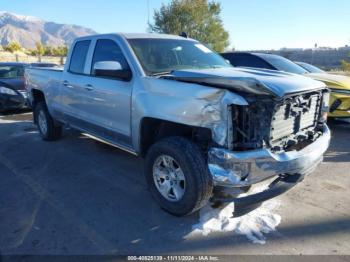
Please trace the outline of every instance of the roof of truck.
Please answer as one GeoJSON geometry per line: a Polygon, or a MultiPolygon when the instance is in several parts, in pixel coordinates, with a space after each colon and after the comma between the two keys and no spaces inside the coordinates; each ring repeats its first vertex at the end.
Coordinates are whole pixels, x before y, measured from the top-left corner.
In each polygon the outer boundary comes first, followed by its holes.
{"type": "Polygon", "coordinates": [[[128,39],[146,38],[157,38],[174,39],[187,39],[183,37],[182,36],[166,34],[148,33],[120,33],[121,36],[123,36],[128,39]]]}
{"type": "Polygon", "coordinates": [[[115,36],[115,35],[123,37],[127,39],[138,39],[142,38],[147,39],[153,38],[151,39],[176,39],[183,40],[185,39],[194,41],[190,38],[185,38],[181,36],[175,35],[166,34],[150,33],[111,33],[109,34],[100,34],[85,36],[77,38],[78,39],[85,39],[89,38],[102,37],[115,36]]]}

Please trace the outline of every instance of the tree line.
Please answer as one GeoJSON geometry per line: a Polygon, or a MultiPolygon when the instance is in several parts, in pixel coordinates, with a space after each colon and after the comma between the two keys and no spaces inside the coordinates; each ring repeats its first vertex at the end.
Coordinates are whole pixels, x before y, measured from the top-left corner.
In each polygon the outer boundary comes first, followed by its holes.
{"type": "MultiPolygon", "coordinates": [[[[345,60],[341,60],[341,69],[344,71],[350,71],[350,63],[345,60]]],[[[350,54],[349,55],[350,57],[350,54]]]]}
{"type": "Polygon", "coordinates": [[[66,46],[58,46],[56,47],[44,45],[42,43],[38,42],[36,43],[36,47],[33,49],[26,49],[21,46],[20,43],[16,42],[10,42],[10,43],[4,46],[3,45],[3,50],[13,53],[20,51],[24,51],[26,54],[40,57],[43,56],[51,56],[64,57],[66,56],[68,51],[68,47],[66,46]]]}

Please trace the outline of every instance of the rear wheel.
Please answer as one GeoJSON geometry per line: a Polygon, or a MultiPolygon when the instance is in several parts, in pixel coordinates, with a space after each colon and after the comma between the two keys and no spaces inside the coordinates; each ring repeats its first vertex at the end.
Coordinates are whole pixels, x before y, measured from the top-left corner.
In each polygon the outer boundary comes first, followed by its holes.
{"type": "Polygon", "coordinates": [[[56,140],[60,138],[62,133],[62,126],[59,124],[53,119],[48,111],[46,104],[43,102],[39,102],[35,107],[34,111],[34,115],[35,123],[37,124],[39,132],[43,140],[51,141],[56,140]]]}
{"type": "Polygon", "coordinates": [[[145,169],[147,182],[151,193],[154,198],[163,209],[172,214],[179,216],[190,214],[204,206],[208,201],[212,194],[213,186],[212,179],[207,167],[206,162],[201,151],[197,145],[186,139],[181,137],[169,137],[161,140],[155,143],[150,149],[146,157],[146,167],[145,169]]]}

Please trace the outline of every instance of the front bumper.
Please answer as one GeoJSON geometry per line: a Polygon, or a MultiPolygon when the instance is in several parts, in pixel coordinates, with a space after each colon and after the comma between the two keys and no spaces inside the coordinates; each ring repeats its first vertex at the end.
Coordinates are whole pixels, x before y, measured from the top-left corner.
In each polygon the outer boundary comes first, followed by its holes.
{"type": "Polygon", "coordinates": [[[0,111],[10,110],[19,109],[25,108],[29,106],[27,97],[25,91],[16,91],[17,93],[16,95],[0,94],[0,111]]]}
{"type": "Polygon", "coordinates": [[[331,134],[329,128],[325,124],[323,135],[311,144],[301,150],[285,152],[276,154],[267,149],[262,149],[240,152],[235,152],[220,148],[211,148],[209,152],[208,162],[208,166],[213,178],[214,185],[218,186],[239,187],[243,187],[258,183],[269,178],[283,174],[286,175],[305,175],[311,173],[323,159],[323,155],[329,146],[331,134]]]}

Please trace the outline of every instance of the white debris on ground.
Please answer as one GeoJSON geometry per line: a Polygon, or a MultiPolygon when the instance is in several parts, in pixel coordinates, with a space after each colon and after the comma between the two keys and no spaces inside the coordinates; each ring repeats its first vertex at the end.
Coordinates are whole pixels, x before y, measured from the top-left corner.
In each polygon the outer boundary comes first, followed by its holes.
{"type": "Polygon", "coordinates": [[[280,205],[280,200],[273,199],[263,203],[260,207],[240,217],[233,217],[234,207],[234,203],[230,203],[221,208],[214,208],[208,205],[201,209],[199,214],[200,216],[199,223],[193,226],[193,232],[190,234],[201,234],[205,236],[214,232],[232,232],[246,236],[250,240],[254,243],[261,244],[265,244],[266,242],[265,234],[275,231],[281,220],[281,216],[274,212],[280,205]]]}
{"type": "Polygon", "coordinates": [[[25,114],[16,115],[0,116],[0,125],[1,123],[5,124],[9,124],[21,122],[28,123],[32,123],[32,121],[31,119],[27,119],[27,115],[32,115],[32,113],[23,113],[25,114]]]}
{"type": "Polygon", "coordinates": [[[6,124],[17,123],[18,121],[11,120],[7,120],[2,118],[0,118],[0,125],[2,123],[6,124]]]}

